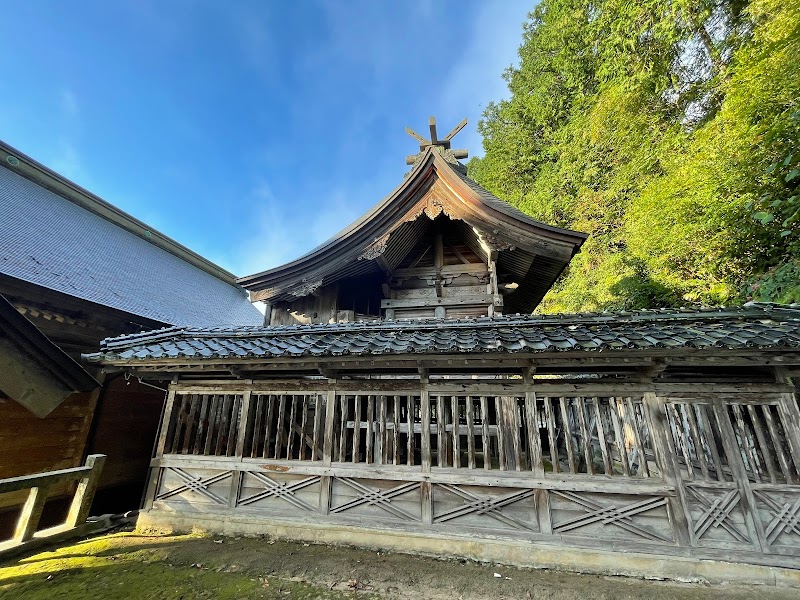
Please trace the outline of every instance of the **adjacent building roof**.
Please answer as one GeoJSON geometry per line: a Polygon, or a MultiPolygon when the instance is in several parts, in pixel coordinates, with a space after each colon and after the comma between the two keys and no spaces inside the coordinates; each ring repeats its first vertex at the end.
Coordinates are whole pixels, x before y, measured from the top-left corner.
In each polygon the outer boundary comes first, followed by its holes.
{"type": "Polygon", "coordinates": [[[4,298],[0,295],[0,390],[9,397],[17,401],[39,417],[44,417],[70,395],[75,392],[92,390],[99,386],[98,382],[81,366],[54,344],[4,298]]]}
{"type": "Polygon", "coordinates": [[[76,297],[167,324],[206,327],[228,325],[254,325],[262,322],[262,316],[249,301],[246,292],[235,283],[235,276],[10,147],[0,142],[0,266],[0,273],[76,297]]]}
{"type": "Polygon", "coordinates": [[[200,329],[194,328],[172,328],[108,339],[103,342],[101,352],[83,356],[92,362],[121,365],[147,361],[181,362],[187,359],[264,360],[297,357],[356,356],[415,354],[589,352],[685,349],[800,349],[800,306],[751,305],[739,308],[690,310],[652,310],[629,312],[541,316],[502,316],[455,320],[414,320],[260,327],[200,329]]]}

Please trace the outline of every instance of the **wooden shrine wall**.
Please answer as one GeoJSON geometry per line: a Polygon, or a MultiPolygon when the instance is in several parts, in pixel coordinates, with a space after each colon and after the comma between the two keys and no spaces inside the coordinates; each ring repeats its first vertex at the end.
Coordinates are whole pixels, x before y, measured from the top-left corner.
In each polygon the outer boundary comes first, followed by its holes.
{"type": "Polygon", "coordinates": [[[220,382],[173,384],[152,468],[146,508],[176,514],[247,515],[254,520],[276,518],[453,535],[503,537],[594,548],[617,549],[796,566],[800,550],[800,416],[793,388],[776,384],[650,384],[587,385],[529,382],[440,381],[426,384],[388,380],[336,381],[316,383],[220,382]]]}

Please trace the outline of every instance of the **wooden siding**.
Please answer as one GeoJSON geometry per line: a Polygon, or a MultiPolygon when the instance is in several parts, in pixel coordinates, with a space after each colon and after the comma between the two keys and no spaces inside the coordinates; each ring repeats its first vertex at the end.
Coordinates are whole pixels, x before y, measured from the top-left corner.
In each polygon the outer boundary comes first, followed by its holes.
{"type": "Polygon", "coordinates": [[[355,381],[329,380],[326,389],[313,390],[278,381],[229,382],[222,390],[218,383],[197,381],[173,385],[152,470],[145,508],[169,514],[241,515],[252,520],[276,518],[456,535],[516,539],[589,547],[613,547],[655,554],[693,556],[791,566],[800,554],[800,418],[793,388],[779,384],[733,386],[678,383],[668,385],[595,383],[560,386],[557,381],[513,380],[513,392],[489,381],[473,384],[474,392],[456,390],[461,384],[442,381],[432,385],[424,374],[420,381],[371,380],[369,389],[355,381]],[[207,445],[200,434],[222,427],[226,435],[207,445]],[[229,411],[202,410],[215,404],[231,406],[229,411]]]}

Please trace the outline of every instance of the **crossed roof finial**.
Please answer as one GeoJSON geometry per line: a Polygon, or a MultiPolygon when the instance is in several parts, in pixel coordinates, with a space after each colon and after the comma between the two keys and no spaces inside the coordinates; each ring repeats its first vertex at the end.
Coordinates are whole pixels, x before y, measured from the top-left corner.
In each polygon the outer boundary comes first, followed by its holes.
{"type": "MultiPolygon", "coordinates": [[[[420,143],[420,153],[424,151],[429,147],[438,147],[444,150],[450,150],[454,158],[459,159],[468,157],[468,151],[464,149],[451,150],[451,140],[467,123],[467,118],[464,118],[444,139],[439,140],[437,136],[436,122],[435,117],[431,116],[429,120],[430,136],[430,141],[407,126],[405,132],[420,143]]],[[[412,166],[420,154],[416,155],[406,157],[406,163],[412,166]]]]}

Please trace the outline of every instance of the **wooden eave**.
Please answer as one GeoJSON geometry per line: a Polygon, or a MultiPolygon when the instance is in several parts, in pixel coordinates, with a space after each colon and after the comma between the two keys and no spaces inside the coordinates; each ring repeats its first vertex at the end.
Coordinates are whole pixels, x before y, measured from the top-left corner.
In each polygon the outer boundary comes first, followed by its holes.
{"type": "MultiPolygon", "coordinates": [[[[237,379],[260,378],[294,378],[334,371],[338,376],[380,374],[415,374],[421,366],[433,372],[450,373],[466,372],[516,373],[534,366],[540,375],[576,372],[600,372],[611,369],[646,372],[655,366],[661,368],[710,368],[717,367],[756,368],[775,367],[794,370],[800,367],[800,352],[788,351],[784,348],[735,350],[727,349],[620,349],[593,353],[579,350],[535,353],[527,352],[510,353],[430,354],[262,358],[248,357],[202,358],[116,359],[105,358],[101,362],[106,372],[124,371],[150,378],[166,378],[180,374],[216,379],[220,377],[237,379]]],[[[386,379],[374,379],[375,386],[388,385],[386,379]]]]}
{"type": "MultiPolygon", "coordinates": [[[[483,233],[498,248],[508,251],[519,249],[553,262],[557,268],[551,270],[559,274],[586,239],[586,234],[540,223],[520,213],[507,204],[509,210],[503,210],[504,204],[498,199],[488,202],[489,194],[483,195],[455,170],[454,166],[433,149],[428,149],[402,183],[390,194],[364,215],[326,242],[300,258],[279,267],[238,279],[237,283],[250,291],[252,300],[277,301],[305,295],[304,289],[313,289],[336,279],[336,274],[360,259],[374,261],[380,254],[380,249],[371,254],[369,249],[387,243],[388,237],[403,224],[434,210],[463,221],[483,233]]],[[[549,288],[552,281],[541,282],[549,288]]]]}
{"type": "Polygon", "coordinates": [[[99,383],[80,365],[54,344],[1,295],[0,298],[0,388],[7,395],[25,406],[39,417],[44,417],[72,393],[92,390],[99,387],[99,383]]]}

